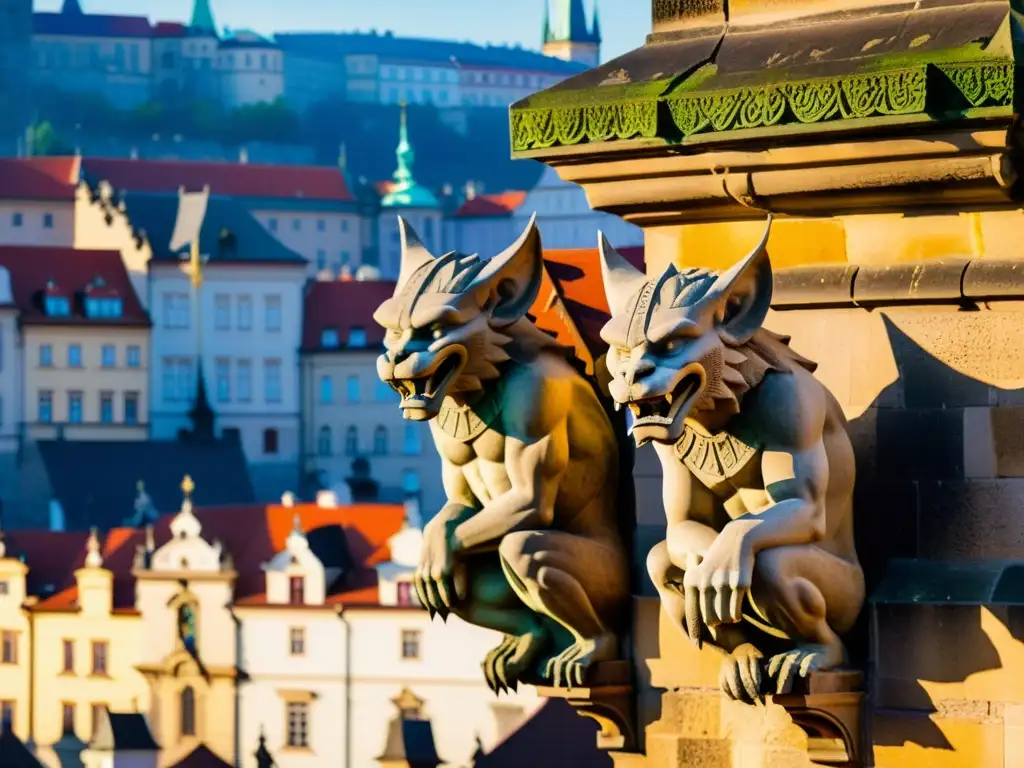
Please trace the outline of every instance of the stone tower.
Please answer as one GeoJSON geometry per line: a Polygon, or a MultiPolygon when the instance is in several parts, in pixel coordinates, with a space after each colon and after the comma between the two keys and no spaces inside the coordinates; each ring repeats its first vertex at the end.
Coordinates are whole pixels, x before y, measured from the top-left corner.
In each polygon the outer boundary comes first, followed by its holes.
{"type": "Polygon", "coordinates": [[[601,33],[596,0],[592,22],[588,25],[583,0],[554,0],[554,10],[549,4],[544,22],[542,41],[542,51],[546,55],[597,67],[600,62],[601,33]]]}

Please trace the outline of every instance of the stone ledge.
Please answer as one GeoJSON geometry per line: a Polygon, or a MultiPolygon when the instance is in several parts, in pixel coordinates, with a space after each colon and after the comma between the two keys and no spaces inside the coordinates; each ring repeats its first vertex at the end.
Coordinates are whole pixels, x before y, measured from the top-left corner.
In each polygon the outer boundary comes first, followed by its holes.
{"type": "Polygon", "coordinates": [[[935,261],[881,266],[862,266],[846,264],[785,268],[776,271],[772,309],[779,310],[822,308],[873,308],[898,305],[971,305],[981,302],[1019,300],[1024,299],[1024,261],[986,260],[935,261]]]}

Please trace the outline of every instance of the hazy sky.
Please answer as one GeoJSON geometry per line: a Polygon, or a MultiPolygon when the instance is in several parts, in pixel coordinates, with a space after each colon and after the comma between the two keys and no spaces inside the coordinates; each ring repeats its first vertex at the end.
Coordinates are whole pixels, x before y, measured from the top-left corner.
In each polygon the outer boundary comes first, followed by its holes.
{"type": "MultiPolygon", "coordinates": [[[[496,43],[518,43],[531,48],[539,47],[545,0],[211,0],[216,22],[234,28],[249,28],[264,34],[287,30],[391,30],[400,35],[444,38],[496,43]]],[[[642,44],[650,26],[649,0],[598,0],[604,37],[604,58],[611,58],[642,44]]],[[[153,20],[188,20],[194,0],[79,0],[86,13],[146,14],[153,20]]],[[[35,10],[59,10],[63,0],[35,0],[35,10]]],[[[594,0],[584,0],[589,12],[594,0]]]]}

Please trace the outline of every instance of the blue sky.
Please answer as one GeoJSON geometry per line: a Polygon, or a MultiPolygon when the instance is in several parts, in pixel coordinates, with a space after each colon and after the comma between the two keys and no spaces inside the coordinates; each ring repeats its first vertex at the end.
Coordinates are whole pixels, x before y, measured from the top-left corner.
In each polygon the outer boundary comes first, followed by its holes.
{"type": "MultiPolygon", "coordinates": [[[[391,30],[400,35],[431,37],[496,43],[519,43],[532,49],[539,46],[545,0],[211,0],[217,24],[236,28],[250,28],[262,33],[289,30],[391,30]]],[[[605,58],[611,58],[641,45],[650,25],[649,1],[645,0],[599,0],[605,43],[605,58]]],[[[190,16],[193,0],[79,0],[86,13],[146,14],[153,20],[183,20],[190,16]]],[[[63,0],[35,0],[35,10],[59,10],[63,0]]],[[[585,0],[589,12],[594,0],[585,0]]]]}

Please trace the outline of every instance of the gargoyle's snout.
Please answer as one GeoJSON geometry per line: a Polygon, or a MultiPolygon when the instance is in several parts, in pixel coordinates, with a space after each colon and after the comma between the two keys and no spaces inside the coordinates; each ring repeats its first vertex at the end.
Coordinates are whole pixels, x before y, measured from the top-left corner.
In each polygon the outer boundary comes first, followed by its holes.
{"type": "Polygon", "coordinates": [[[628,386],[632,388],[636,382],[641,381],[651,375],[656,369],[656,365],[651,361],[645,358],[641,358],[626,371],[626,381],[628,386]]]}

